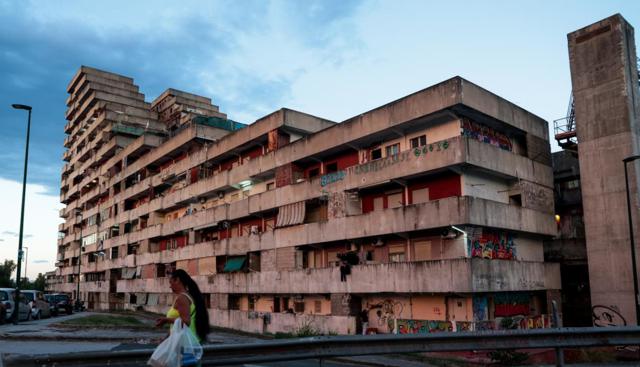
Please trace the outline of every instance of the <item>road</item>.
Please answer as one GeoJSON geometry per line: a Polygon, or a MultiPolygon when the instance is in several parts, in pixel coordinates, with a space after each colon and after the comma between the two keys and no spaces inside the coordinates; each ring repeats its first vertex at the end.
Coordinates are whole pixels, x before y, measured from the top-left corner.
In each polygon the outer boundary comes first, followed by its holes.
{"type": "MultiPolygon", "coordinates": [[[[156,333],[126,330],[101,330],[91,329],[85,330],[61,329],[52,324],[75,318],[87,316],[94,313],[84,312],[52,318],[22,322],[17,325],[8,324],[0,325],[0,354],[26,354],[30,355],[43,354],[51,354],[77,352],[108,351],[143,349],[153,349],[156,345],[148,343],[156,333]],[[93,337],[102,339],[98,341],[90,341],[93,337]]],[[[228,333],[214,332],[209,336],[209,341],[215,343],[248,343],[258,341],[256,338],[228,333]]],[[[293,367],[320,366],[319,360],[303,360],[297,361],[253,364],[246,364],[245,367],[274,367],[278,366],[293,367]]],[[[356,364],[339,361],[323,361],[322,367],[345,367],[357,365],[362,366],[369,365],[364,360],[356,364]]]]}

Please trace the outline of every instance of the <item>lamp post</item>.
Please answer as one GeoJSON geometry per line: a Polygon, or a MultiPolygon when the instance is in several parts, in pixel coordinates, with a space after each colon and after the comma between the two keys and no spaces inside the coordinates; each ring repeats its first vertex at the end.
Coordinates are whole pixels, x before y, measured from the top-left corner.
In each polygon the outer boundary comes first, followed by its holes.
{"type": "Polygon", "coordinates": [[[74,307],[75,307],[77,312],[81,310],[80,291],[81,264],[83,248],[82,227],[83,225],[82,220],[83,222],[82,210],[78,208],[75,210],[76,218],[80,217],[80,242],[78,260],[77,264],[78,268],[77,276],[77,280],[76,299],[74,307]]]}
{"type": "Polygon", "coordinates": [[[21,209],[20,220],[19,235],[18,254],[15,295],[16,299],[13,317],[13,322],[16,323],[19,321],[20,280],[22,253],[24,217],[25,197],[26,189],[27,171],[28,159],[29,145],[30,127],[32,106],[17,104],[12,104],[12,107],[15,109],[28,111],[28,119],[26,139],[25,158],[24,164],[23,185],[22,190],[21,209]]]}
{"type": "Polygon", "coordinates": [[[636,255],[634,238],[632,214],[630,194],[629,185],[627,163],[640,159],[640,155],[635,155],[623,159],[624,167],[626,191],[626,195],[628,214],[628,219],[630,239],[633,278],[634,290],[634,298],[636,318],[636,324],[640,326],[640,296],[639,292],[636,259],[636,255]]]}

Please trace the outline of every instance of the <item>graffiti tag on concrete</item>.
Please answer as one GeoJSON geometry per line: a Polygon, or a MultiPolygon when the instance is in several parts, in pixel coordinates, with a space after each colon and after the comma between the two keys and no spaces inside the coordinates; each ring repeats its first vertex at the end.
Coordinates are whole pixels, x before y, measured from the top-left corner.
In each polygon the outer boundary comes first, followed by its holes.
{"type": "Polygon", "coordinates": [[[627,325],[627,323],[623,316],[618,311],[616,306],[609,306],[597,305],[592,307],[592,314],[593,318],[594,326],[601,327],[619,326],[623,326],[627,325]]]}

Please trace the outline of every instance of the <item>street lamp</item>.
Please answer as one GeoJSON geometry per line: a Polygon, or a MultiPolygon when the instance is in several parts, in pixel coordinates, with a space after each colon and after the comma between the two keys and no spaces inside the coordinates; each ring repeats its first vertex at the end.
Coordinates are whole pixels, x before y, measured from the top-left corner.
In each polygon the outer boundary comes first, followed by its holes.
{"type": "Polygon", "coordinates": [[[632,215],[630,194],[629,185],[627,163],[640,159],[640,155],[635,155],[623,159],[624,167],[626,191],[626,196],[628,213],[628,217],[630,240],[632,262],[632,266],[634,289],[634,296],[636,316],[636,324],[640,326],[640,296],[638,286],[638,282],[635,247],[634,239],[632,215]]]}
{"type": "Polygon", "coordinates": [[[28,119],[26,139],[25,157],[24,166],[23,183],[22,192],[21,211],[19,233],[18,256],[16,281],[15,300],[16,300],[14,309],[13,322],[16,323],[19,321],[20,279],[22,252],[23,234],[24,216],[25,198],[27,174],[30,128],[32,106],[30,106],[19,104],[12,104],[12,107],[15,109],[28,111],[28,119]]]}

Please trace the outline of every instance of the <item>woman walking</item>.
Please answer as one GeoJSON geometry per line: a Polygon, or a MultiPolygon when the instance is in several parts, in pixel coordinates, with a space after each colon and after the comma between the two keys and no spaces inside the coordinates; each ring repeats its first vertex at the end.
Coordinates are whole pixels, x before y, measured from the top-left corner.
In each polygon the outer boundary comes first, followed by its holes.
{"type": "Polygon", "coordinates": [[[210,329],[208,314],[202,294],[194,280],[183,269],[179,269],[172,272],[169,281],[172,292],[177,295],[172,306],[167,313],[165,317],[157,319],[156,326],[161,326],[168,323],[171,324],[178,318],[189,327],[191,331],[198,339],[201,344],[205,341],[210,329]]]}

